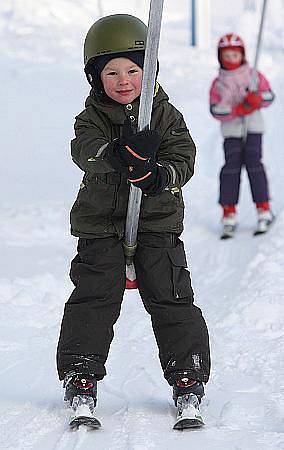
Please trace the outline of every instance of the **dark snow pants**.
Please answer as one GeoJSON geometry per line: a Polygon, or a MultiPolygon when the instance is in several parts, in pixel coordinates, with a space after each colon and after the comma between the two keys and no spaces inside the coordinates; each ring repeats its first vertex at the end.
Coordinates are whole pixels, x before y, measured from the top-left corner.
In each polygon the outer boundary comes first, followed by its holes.
{"type": "MultiPolygon", "coordinates": [[[[186,258],[183,244],[174,233],[157,233],[153,234],[139,233],[138,238],[138,246],[134,261],[139,290],[144,306],[151,317],[153,329],[159,350],[160,362],[166,378],[171,385],[175,373],[182,370],[188,371],[191,377],[204,382],[208,381],[210,366],[209,343],[207,327],[200,309],[193,304],[193,294],[189,272],[186,268],[186,258]]],[[[125,286],[125,260],[121,241],[116,236],[99,239],[78,239],[78,253],[72,262],[70,275],[75,288],[65,306],[57,352],[57,360],[59,379],[63,379],[67,372],[72,371],[94,374],[99,381],[106,374],[105,365],[113,335],[113,326],[119,317],[125,286]]]]}
{"type": "Polygon", "coordinates": [[[244,146],[241,138],[226,138],[224,141],[225,163],[220,172],[220,192],[219,203],[222,205],[234,205],[238,203],[239,195],[241,171],[243,165],[246,168],[248,175],[253,201],[256,203],[269,201],[268,183],[264,167],[262,161],[262,134],[248,134],[246,142],[244,146]]]}

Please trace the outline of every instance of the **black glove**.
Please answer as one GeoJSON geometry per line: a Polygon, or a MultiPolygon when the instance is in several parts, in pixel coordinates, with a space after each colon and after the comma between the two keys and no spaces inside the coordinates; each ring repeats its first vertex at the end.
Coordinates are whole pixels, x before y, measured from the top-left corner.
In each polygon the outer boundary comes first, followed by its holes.
{"type": "Polygon", "coordinates": [[[119,141],[120,145],[119,146],[118,152],[120,156],[125,162],[128,166],[136,166],[148,160],[155,161],[156,154],[161,142],[161,138],[156,130],[147,130],[134,133],[132,128],[130,119],[126,118],[123,126],[122,135],[119,141]]]}
{"type": "Polygon", "coordinates": [[[128,179],[134,186],[138,187],[142,190],[144,194],[151,196],[157,195],[161,193],[169,183],[169,174],[167,169],[160,165],[156,163],[147,162],[136,166],[130,166],[130,173],[128,179]]]}
{"type": "Polygon", "coordinates": [[[104,151],[104,159],[108,161],[117,172],[128,174],[129,173],[128,166],[124,160],[122,158],[119,151],[120,147],[119,139],[115,139],[115,140],[108,144],[105,150],[104,151]]]}
{"type": "Polygon", "coordinates": [[[145,162],[150,161],[154,164],[156,153],[160,145],[161,139],[157,131],[153,130],[142,131],[135,134],[132,129],[130,120],[128,117],[124,122],[121,138],[115,140],[110,143],[105,150],[105,154],[104,158],[120,173],[128,173],[128,166],[136,166],[145,164],[145,162]]]}

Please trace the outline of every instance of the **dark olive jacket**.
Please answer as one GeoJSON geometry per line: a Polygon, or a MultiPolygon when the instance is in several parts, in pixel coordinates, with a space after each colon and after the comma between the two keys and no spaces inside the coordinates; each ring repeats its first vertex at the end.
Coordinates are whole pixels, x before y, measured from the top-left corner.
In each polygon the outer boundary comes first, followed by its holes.
{"type": "MultiPolygon", "coordinates": [[[[75,138],[71,142],[71,151],[73,160],[83,171],[84,175],[77,198],[71,210],[71,233],[75,236],[88,238],[101,237],[116,234],[122,238],[124,232],[129,190],[129,183],[126,177],[115,171],[105,158],[107,144],[120,136],[125,116],[129,116],[133,123],[137,125],[139,98],[129,105],[124,105],[114,102],[101,101],[92,91],[86,101],[85,110],[76,117],[75,128],[75,138]]],[[[157,83],[153,104],[151,123],[151,128],[158,131],[162,139],[157,155],[157,161],[169,170],[171,180],[169,186],[159,196],[142,196],[138,232],[168,232],[181,233],[183,229],[184,205],[181,188],[193,175],[196,150],[181,113],[170,103],[167,95],[157,83]]]]}

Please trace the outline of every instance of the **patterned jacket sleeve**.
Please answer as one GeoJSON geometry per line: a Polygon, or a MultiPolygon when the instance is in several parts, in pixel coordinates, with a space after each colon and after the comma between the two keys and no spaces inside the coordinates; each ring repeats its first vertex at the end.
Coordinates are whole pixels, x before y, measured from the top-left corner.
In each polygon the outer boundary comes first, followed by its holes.
{"type": "Polygon", "coordinates": [[[233,119],[235,117],[232,113],[232,108],[230,104],[221,102],[221,97],[218,91],[218,78],[216,78],[212,83],[210,90],[209,96],[210,108],[210,112],[214,118],[222,122],[228,121],[233,119]]]}
{"type": "Polygon", "coordinates": [[[257,72],[258,78],[258,90],[262,97],[262,102],[261,107],[266,107],[270,106],[273,101],[275,97],[274,93],[271,89],[269,81],[266,78],[261,72],[257,72]]]}

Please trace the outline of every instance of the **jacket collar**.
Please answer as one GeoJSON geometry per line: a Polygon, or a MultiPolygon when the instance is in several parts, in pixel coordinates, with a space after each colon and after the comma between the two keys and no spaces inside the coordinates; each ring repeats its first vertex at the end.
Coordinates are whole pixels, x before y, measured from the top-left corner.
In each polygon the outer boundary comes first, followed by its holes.
{"type": "MultiPolygon", "coordinates": [[[[115,124],[119,125],[123,125],[126,117],[127,116],[131,117],[132,116],[135,118],[134,123],[137,122],[139,110],[140,97],[134,100],[131,104],[123,105],[112,100],[104,95],[103,97],[96,94],[92,88],[89,96],[87,97],[85,105],[87,109],[87,107],[91,106],[107,115],[110,120],[115,124]]],[[[168,101],[168,97],[161,87],[157,81],[156,83],[153,104],[153,110],[163,101],[168,101]]]]}

